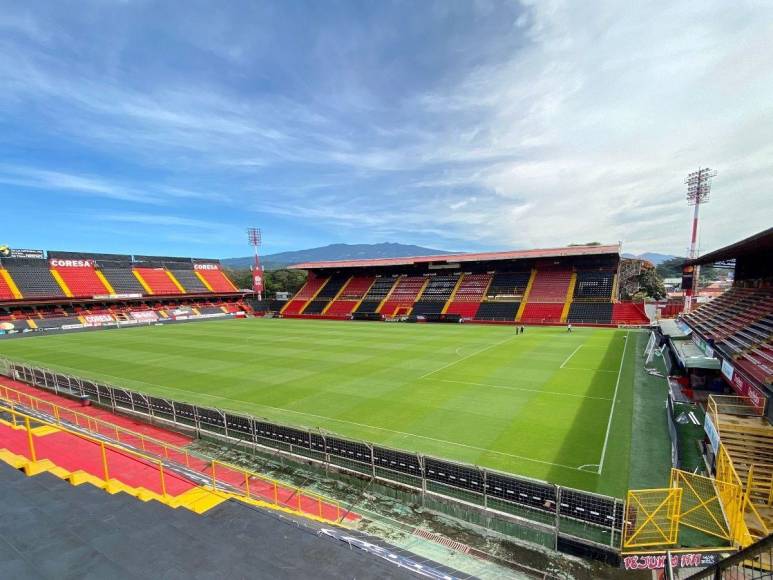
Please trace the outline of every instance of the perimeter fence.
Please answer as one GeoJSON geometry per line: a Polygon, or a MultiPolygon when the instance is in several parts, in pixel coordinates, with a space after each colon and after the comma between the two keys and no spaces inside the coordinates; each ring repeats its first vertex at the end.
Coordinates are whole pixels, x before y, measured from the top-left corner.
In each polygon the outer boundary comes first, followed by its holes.
{"type": "Polygon", "coordinates": [[[147,419],[195,432],[198,437],[212,437],[246,444],[302,462],[315,464],[321,468],[372,481],[417,495],[425,505],[482,525],[491,525],[492,520],[502,520],[533,532],[522,536],[563,551],[585,554],[604,559],[615,559],[621,545],[624,511],[624,500],[421,454],[392,449],[362,441],[349,440],[319,430],[286,426],[255,417],[148,395],[123,388],[0,358],[0,374],[65,396],[83,398],[114,411],[136,414],[147,419]]]}

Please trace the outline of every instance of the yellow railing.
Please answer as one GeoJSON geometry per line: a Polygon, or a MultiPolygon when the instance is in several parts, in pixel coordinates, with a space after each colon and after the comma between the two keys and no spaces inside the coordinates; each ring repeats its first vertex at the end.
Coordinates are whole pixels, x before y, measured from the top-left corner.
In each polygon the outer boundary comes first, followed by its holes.
{"type": "Polygon", "coordinates": [[[266,502],[273,505],[329,521],[340,521],[342,516],[339,502],[303,489],[282,483],[276,480],[198,453],[194,455],[184,448],[53,403],[0,384],[0,398],[12,405],[8,411],[23,415],[24,411],[15,407],[18,403],[51,416],[54,420],[48,421],[33,418],[34,422],[52,426],[91,441],[141,457],[161,467],[163,477],[163,462],[146,454],[152,454],[195,470],[207,477],[214,490],[227,488],[228,492],[247,499],[266,502]],[[65,421],[93,434],[113,439],[116,444],[95,439],[72,429],[65,421]],[[128,445],[143,452],[129,450],[119,444],[128,445]]]}
{"type": "MultiPolygon", "coordinates": [[[[24,428],[27,435],[27,456],[33,463],[46,459],[54,463],[57,457],[45,456],[45,452],[40,450],[35,442],[34,430],[32,424],[52,427],[68,433],[93,444],[99,449],[101,460],[101,477],[93,476],[107,484],[111,478],[110,459],[106,449],[114,450],[125,456],[129,456],[146,465],[151,465],[158,469],[160,496],[165,499],[169,498],[168,490],[169,476],[164,469],[163,461],[145,455],[109,442],[97,439],[55,423],[31,416],[14,408],[12,402],[10,407],[2,407],[2,413],[10,416],[12,426],[24,428]]],[[[184,479],[179,476],[170,476],[179,480],[184,479]]]]}

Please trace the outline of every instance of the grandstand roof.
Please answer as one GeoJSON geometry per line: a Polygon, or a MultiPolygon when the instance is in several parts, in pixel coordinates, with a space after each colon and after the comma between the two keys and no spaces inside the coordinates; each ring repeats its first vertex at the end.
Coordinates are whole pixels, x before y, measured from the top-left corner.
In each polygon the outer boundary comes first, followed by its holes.
{"type": "Polygon", "coordinates": [[[616,245],[607,245],[570,246],[558,248],[538,249],[495,252],[447,254],[442,255],[348,260],[309,262],[300,263],[290,266],[291,269],[304,269],[309,270],[318,269],[393,266],[408,265],[424,263],[448,263],[547,258],[596,255],[603,254],[619,254],[620,246],[616,245]]]}
{"type": "Polygon", "coordinates": [[[693,260],[686,261],[684,265],[702,265],[734,259],[744,255],[764,252],[769,255],[773,250],[773,227],[763,231],[742,240],[699,257],[693,260]]]}

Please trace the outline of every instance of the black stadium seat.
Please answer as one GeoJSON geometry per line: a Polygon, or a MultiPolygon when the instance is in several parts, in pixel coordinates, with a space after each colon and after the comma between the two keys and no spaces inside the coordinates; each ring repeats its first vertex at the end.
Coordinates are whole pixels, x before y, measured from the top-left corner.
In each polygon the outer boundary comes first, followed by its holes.
{"type": "Polygon", "coordinates": [[[477,320],[489,320],[514,321],[521,302],[483,302],[480,306],[475,316],[477,320]]]}
{"type": "Polygon", "coordinates": [[[41,259],[3,259],[3,266],[10,273],[18,288],[24,298],[63,297],[64,293],[48,268],[48,261],[41,259]]]}

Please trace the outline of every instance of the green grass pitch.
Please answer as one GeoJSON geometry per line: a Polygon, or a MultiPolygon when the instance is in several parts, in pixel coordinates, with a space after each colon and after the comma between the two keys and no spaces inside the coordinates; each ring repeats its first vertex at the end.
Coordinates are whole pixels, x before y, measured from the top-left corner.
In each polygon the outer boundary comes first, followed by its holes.
{"type": "Polygon", "coordinates": [[[353,323],[326,321],[251,319],[125,329],[0,341],[0,355],[169,398],[243,412],[287,424],[317,428],[343,436],[473,464],[621,497],[628,485],[634,358],[640,333],[614,329],[577,328],[570,334],[562,327],[528,327],[524,335],[517,335],[512,326],[353,323]]]}

